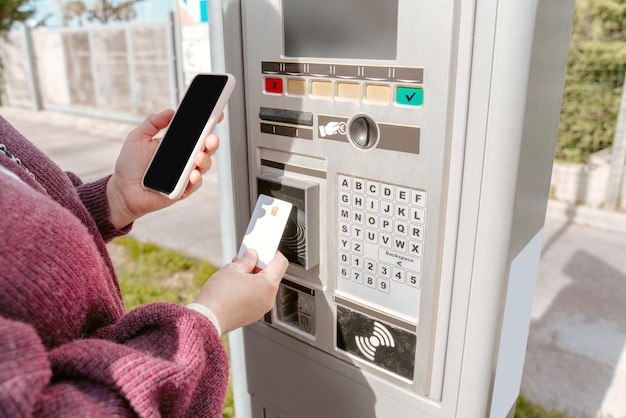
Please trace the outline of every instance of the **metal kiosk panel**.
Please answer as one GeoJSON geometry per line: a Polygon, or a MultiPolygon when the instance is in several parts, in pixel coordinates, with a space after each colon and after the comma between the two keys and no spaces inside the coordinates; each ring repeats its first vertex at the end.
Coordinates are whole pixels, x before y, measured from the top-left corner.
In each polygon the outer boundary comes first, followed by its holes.
{"type": "Polygon", "coordinates": [[[211,4],[212,60],[217,70],[232,72],[240,82],[229,106],[219,156],[224,253],[228,260],[236,251],[257,194],[271,189],[298,204],[293,236],[304,238],[288,269],[274,309],[264,319],[230,336],[237,417],[504,417],[511,413],[519,391],[558,122],[573,7],[573,0],[541,0],[529,2],[492,2],[419,0],[214,0],[211,4]]]}

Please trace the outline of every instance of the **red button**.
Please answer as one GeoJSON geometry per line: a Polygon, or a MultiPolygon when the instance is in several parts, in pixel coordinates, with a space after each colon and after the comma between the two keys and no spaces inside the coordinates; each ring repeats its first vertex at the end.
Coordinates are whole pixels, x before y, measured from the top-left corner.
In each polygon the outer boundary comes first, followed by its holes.
{"type": "Polygon", "coordinates": [[[280,78],[266,78],[265,81],[265,88],[266,92],[278,94],[282,94],[283,92],[283,80],[280,78]]]}

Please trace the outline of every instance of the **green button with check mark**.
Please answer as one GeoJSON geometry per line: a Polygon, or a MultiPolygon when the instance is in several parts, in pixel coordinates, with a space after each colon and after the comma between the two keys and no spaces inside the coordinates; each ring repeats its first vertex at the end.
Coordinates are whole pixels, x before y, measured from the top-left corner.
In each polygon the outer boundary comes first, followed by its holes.
{"type": "Polygon", "coordinates": [[[424,99],[424,93],[422,88],[418,87],[398,87],[396,93],[396,101],[398,104],[412,106],[422,106],[424,99]]]}

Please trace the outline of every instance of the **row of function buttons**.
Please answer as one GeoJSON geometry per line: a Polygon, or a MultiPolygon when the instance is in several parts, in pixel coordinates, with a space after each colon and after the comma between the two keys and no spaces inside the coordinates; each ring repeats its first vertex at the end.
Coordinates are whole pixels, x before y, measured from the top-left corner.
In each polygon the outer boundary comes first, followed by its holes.
{"type": "Polygon", "coordinates": [[[308,96],[315,99],[325,99],[330,100],[334,98],[345,101],[363,101],[373,104],[388,105],[393,102],[397,104],[415,107],[423,106],[424,100],[424,92],[422,87],[416,86],[398,86],[394,88],[389,84],[380,83],[400,83],[423,84],[423,68],[409,67],[393,67],[341,65],[310,63],[262,62],[262,68],[263,74],[267,75],[264,80],[265,93],[280,95],[284,94],[303,97],[308,96]],[[330,81],[323,78],[339,78],[343,81],[330,81]],[[310,80],[299,78],[306,76],[314,78],[310,80]],[[286,87],[284,78],[276,75],[286,76],[286,87]],[[367,81],[363,86],[359,81],[367,81]]]}
{"type": "Polygon", "coordinates": [[[285,93],[291,96],[309,96],[315,99],[323,99],[330,100],[334,98],[344,101],[364,101],[371,104],[390,105],[392,101],[400,105],[419,107],[424,104],[424,90],[420,87],[399,86],[395,88],[395,94],[392,100],[392,89],[391,85],[371,84],[366,84],[363,89],[360,83],[346,82],[336,82],[321,80],[313,80],[309,81],[302,79],[287,79],[287,87],[286,90],[282,78],[266,77],[265,82],[265,93],[281,95],[285,93]]]}

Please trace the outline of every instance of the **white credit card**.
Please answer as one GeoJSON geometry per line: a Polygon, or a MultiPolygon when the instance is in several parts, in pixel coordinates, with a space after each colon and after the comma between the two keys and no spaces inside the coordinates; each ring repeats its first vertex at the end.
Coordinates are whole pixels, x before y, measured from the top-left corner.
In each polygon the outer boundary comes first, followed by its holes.
{"type": "Polygon", "coordinates": [[[274,257],[279,245],[288,219],[292,208],[292,204],[288,202],[269,196],[261,194],[258,198],[256,205],[251,217],[248,227],[238,254],[238,258],[242,257],[247,249],[252,249],[256,251],[258,255],[257,268],[264,269],[274,257]]]}

